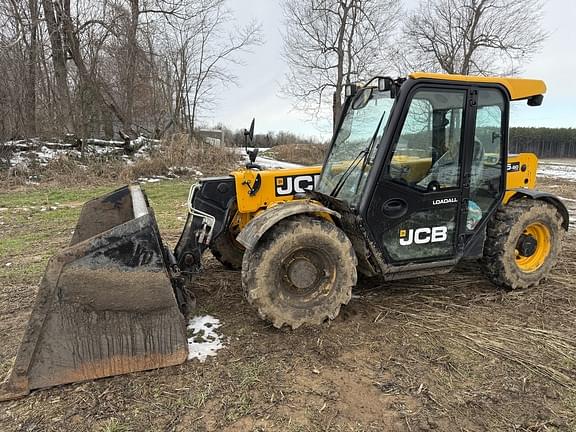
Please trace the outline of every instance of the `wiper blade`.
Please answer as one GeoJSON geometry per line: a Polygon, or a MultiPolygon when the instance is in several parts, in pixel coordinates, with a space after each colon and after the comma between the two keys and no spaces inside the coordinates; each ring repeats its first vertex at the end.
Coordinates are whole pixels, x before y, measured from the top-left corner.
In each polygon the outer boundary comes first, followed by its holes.
{"type": "Polygon", "coordinates": [[[372,150],[376,142],[377,137],[382,124],[384,118],[386,114],[386,111],[384,111],[381,116],[376,129],[366,149],[366,154],[364,155],[363,162],[358,178],[358,182],[356,188],[357,191],[358,189],[368,162],[369,156],[372,152],[372,150]]]}
{"type": "Polygon", "coordinates": [[[337,197],[345,183],[352,171],[359,163],[362,159],[367,153],[368,148],[364,148],[366,149],[361,150],[358,154],[353,160],[349,166],[344,172],[335,186],[330,195],[333,197],[337,197]]]}
{"type": "Polygon", "coordinates": [[[372,149],[374,146],[384,118],[386,114],[386,111],[384,111],[381,116],[376,129],[367,146],[367,147],[361,150],[344,173],[336,185],[331,194],[331,196],[335,197],[339,194],[345,183],[355,167],[362,161],[362,166],[358,180],[356,190],[358,190],[360,183],[368,161],[368,157],[372,151],[372,149]]]}

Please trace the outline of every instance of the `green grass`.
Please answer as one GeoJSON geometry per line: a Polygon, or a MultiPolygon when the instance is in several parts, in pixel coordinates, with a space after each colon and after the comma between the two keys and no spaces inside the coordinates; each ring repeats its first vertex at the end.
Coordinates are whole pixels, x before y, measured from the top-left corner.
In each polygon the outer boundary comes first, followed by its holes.
{"type": "MultiPolygon", "coordinates": [[[[112,191],[119,185],[91,187],[84,186],[61,188],[48,187],[37,190],[20,190],[9,192],[0,192],[0,222],[4,222],[0,227],[0,283],[4,282],[30,284],[39,280],[50,257],[69,243],[83,203],[89,200],[112,191]],[[55,207],[58,209],[42,211],[42,207],[55,207]]],[[[142,185],[154,210],[161,231],[170,237],[179,234],[184,224],[187,212],[186,203],[191,181],[164,181],[157,183],[142,185]]]]}
{"type": "Polygon", "coordinates": [[[33,190],[18,190],[11,192],[0,192],[0,207],[14,208],[36,206],[41,206],[54,205],[57,203],[63,204],[68,202],[85,201],[109,191],[113,190],[114,186],[102,186],[92,187],[82,186],[73,188],[48,186],[33,190]]]}
{"type": "Polygon", "coordinates": [[[187,212],[186,202],[191,184],[190,182],[172,181],[165,181],[163,182],[148,184],[143,187],[148,197],[150,204],[153,208],[161,231],[177,230],[178,232],[183,228],[187,212]]]}
{"type": "Polygon", "coordinates": [[[128,432],[132,429],[130,427],[121,423],[116,419],[114,418],[110,418],[112,419],[107,420],[101,428],[100,431],[103,432],[128,432]]]}

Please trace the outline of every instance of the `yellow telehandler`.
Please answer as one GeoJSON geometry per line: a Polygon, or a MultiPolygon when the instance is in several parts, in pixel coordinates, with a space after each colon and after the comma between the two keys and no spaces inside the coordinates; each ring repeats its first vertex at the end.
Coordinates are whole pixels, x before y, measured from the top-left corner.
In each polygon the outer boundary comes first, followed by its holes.
{"type": "Polygon", "coordinates": [[[244,294],[260,315],[276,327],[314,325],[337,316],[342,306],[349,302],[358,272],[388,280],[446,273],[464,258],[480,258],[489,280],[507,289],[526,288],[540,283],[555,263],[569,222],[568,210],[556,196],[535,190],[537,159],[533,154],[508,155],[508,125],[510,101],[526,100],[531,107],[540,105],[547,87],[539,80],[414,73],[405,78],[376,77],[366,84],[347,86],[344,106],[323,166],[288,170],[260,170],[253,151],[246,169],[222,177],[203,179],[190,190],[188,219],[174,253],[164,245],[147,198],[138,186],[127,186],[85,204],[69,247],[50,260],[38,292],[37,299],[12,370],[0,388],[0,401],[24,396],[34,389],[184,363],[187,355],[185,317],[190,311],[192,298],[184,287],[186,279],[199,270],[201,254],[208,249],[227,266],[241,269],[244,294]]]}

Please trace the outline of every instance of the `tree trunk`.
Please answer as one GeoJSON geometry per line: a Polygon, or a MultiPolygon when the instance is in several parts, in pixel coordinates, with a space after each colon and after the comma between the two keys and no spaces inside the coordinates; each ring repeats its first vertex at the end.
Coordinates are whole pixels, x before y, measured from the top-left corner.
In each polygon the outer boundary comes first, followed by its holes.
{"type": "MultiPolygon", "coordinates": [[[[103,90],[95,78],[90,72],[87,67],[82,56],[78,35],[70,14],[70,0],[61,0],[64,6],[62,21],[62,26],[70,55],[77,69],[80,82],[79,87],[85,91],[88,89],[96,100],[97,105],[101,107],[102,112],[109,111],[115,115],[124,125],[126,120],[114,102],[111,98],[107,101],[103,90]]],[[[86,131],[82,129],[81,134],[83,135],[86,131]]]]}
{"type": "Polygon", "coordinates": [[[342,9],[342,16],[338,34],[337,51],[337,74],[333,99],[333,130],[335,131],[342,107],[342,92],[344,77],[344,71],[345,51],[344,46],[349,12],[355,0],[351,0],[348,4],[349,0],[345,0],[340,2],[342,9]]]}
{"type": "Polygon", "coordinates": [[[47,25],[51,45],[52,61],[54,69],[55,83],[56,87],[54,92],[58,119],[57,123],[65,125],[67,130],[72,130],[72,113],[70,107],[70,96],[67,78],[66,51],[63,41],[63,35],[59,23],[62,17],[57,20],[55,13],[53,0],[42,0],[42,4],[47,25]]]}
{"type": "Polygon", "coordinates": [[[130,23],[127,36],[127,54],[125,76],[125,105],[123,126],[125,131],[129,132],[133,123],[133,117],[134,103],[137,51],[138,47],[137,42],[137,34],[139,22],[139,17],[140,11],[139,4],[139,0],[130,0],[131,14],[130,23]]]}
{"type": "Polygon", "coordinates": [[[30,137],[35,136],[37,131],[36,114],[37,65],[38,59],[38,37],[37,33],[38,25],[38,7],[37,0],[28,0],[30,23],[30,41],[28,45],[27,65],[24,94],[24,115],[25,131],[26,135],[30,137]]]}

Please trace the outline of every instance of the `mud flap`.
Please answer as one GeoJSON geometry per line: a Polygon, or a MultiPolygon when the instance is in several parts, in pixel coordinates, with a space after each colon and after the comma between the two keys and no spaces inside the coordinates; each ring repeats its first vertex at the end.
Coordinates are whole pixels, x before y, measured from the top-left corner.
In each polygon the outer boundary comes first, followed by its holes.
{"type": "Polygon", "coordinates": [[[70,246],[50,259],[37,295],[36,302],[12,369],[4,382],[0,386],[0,401],[24,396],[34,389],[181,364],[187,359],[187,344],[184,318],[179,309],[169,270],[167,253],[162,243],[154,216],[139,186],[127,186],[85,204],[73,236],[70,246]]]}

